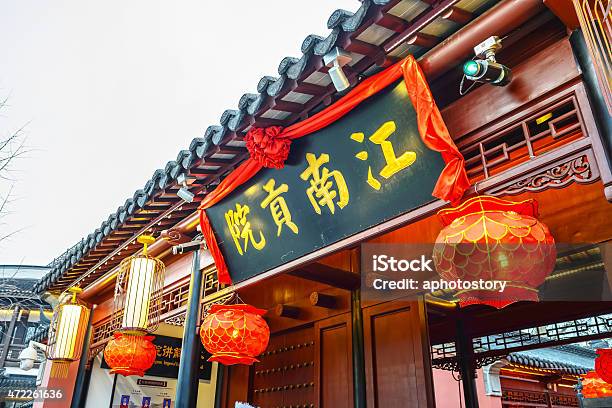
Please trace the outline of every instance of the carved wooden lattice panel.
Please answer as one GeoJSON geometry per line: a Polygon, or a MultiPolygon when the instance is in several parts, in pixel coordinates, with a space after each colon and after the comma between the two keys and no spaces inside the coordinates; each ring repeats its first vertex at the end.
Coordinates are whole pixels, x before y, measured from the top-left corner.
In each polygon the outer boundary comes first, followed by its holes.
{"type": "MultiPolygon", "coordinates": [[[[189,288],[189,280],[184,280],[176,285],[165,290],[162,296],[162,300],[159,304],[161,309],[160,314],[163,322],[170,323],[175,314],[175,312],[186,304],[189,288]]],[[[122,316],[122,311],[119,311],[108,318],[96,323],[93,327],[92,344],[96,345],[107,342],[111,337],[116,327],[120,327],[122,316]]]]}
{"type": "Polygon", "coordinates": [[[553,104],[490,134],[484,134],[468,137],[457,144],[466,161],[466,169],[472,182],[484,180],[506,171],[511,168],[556,149],[575,140],[585,137],[587,133],[582,118],[575,95],[571,94],[553,104]]]}
{"type": "Polygon", "coordinates": [[[266,352],[260,356],[260,362],[253,365],[253,402],[255,406],[274,408],[314,408],[316,399],[315,392],[315,358],[314,327],[308,327],[292,331],[288,333],[271,336],[269,345],[266,352]]]}

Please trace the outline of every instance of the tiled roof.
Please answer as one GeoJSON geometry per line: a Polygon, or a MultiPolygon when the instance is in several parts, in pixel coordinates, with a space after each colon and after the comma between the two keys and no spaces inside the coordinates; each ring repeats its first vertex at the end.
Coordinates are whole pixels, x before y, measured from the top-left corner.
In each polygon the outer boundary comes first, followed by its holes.
{"type": "Polygon", "coordinates": [[[566,374],[575,375],[580,375],[594,369],[594,360],[597,356],[593,350],[575,345],[563,346],[510,353],[507,359],[510,363],[533,368],[553,371],[566,374]]]}
{"type": "Polygon", "coordinates": [[[0,396],[6,396],[9,392],[17,390],[27,390],[36,388],[36,377],[32,376],[11,376],[8,378],[0,378],[0,396]]]}
{"type": "Polygon", "coordinates": [[[35,308],[42,305],[47,308],[51,307],[42,301],[40,299],[37,293],[32,290],[39,281],[35,279],[14,279],[16,278],[6,279],[0,278],[0,306],[6,307],[18,302],[23,308],[35,308]]]}
{"type": "Polygon", "coordinates": [[[154,172],[148,181],[102,222],[100,226],[51,263],[52,270],[36,285],[35,290],[41,292],[50,289],[63,289],[84,273],[94,268],[95,272],[82,283],[86,285],[114,267],[125,255],[134,253],[139,247],[133,240],[135,235],[146,231],[156,235],[195,211],[200,199],[247,156],[242,136],[250,126],[288,125],[330,103],[336,94],[321,57],[338,46],[352,53],[352,63],[344,70],[355,83],[362,74],[368,74],[410,53],[420,55],[490,7],[499,0],[446,0],[432,4],[419,0],[363,0],[356,11],[336,10],[329,18],[327,24],[330,31],[326,37],[310,35],[303,40],[300,57],[285,57],[279,63],[277,76],[263,76],[257,85],[257,93],[246,93],[238,100],[237,108],[225,110],[220,117],[219,124],[209,126],[201,137],[194,138],[187,149],[180,151],[176,158],[154,172]],[[178,189],[177,177],[184,172],[190,180],[190,189],[196,196],[193,203],[183,203],[175,196],[178,189]],[[407,30],[414,33],[408,40],[392,50],[389,44],[406,34],[407,30]],[[455,13],[445,13],[450,9],[460,9],[461,20],[456,20],[455,13]]]}

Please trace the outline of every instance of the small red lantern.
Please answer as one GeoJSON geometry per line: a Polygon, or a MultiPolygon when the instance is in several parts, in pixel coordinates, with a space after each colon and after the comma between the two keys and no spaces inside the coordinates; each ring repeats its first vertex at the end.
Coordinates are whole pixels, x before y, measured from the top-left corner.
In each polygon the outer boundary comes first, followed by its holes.
{"type": "Polygon", "coordinates": [[[107,345],[104,350],[104,357],[107,363],[111,368],[110,374],[120,374],[126,376],[134,375],[142,377],[149,368],[154,364],[156,356],[156,349],[152,342],[155,337],[138,334],[128,334],[120,332],[116,332],[113,339],[107,345]]]}
{"type": "Polygon", "coordinates": [[[485,304],[500,308],[521,300],[538,301],[538,288],[554,269],[556,258],[556,251],[553,238],[547,226],[537,220],[538,212],[537,202],[532,199],[519,202],[513,202],[489,196],[477,196],[467,201],[458,207],[441,210],[438,214],[445,227],[441,231],[436,241],[433,255],[436,268],[442,279],[449,281],[506,281],[505,291],[474,289],[463,290],[458,293],[461,307],[473,304],[485,304]]]}
{"type": "Polygon", "coordinates": [[[612,386],[606,382],[594,371],[590,371],[582,377],[582,388],[581,393],[584,398],[595,398],[612,397],[612,386]]]}
{"type": "Polygon", "coordinates": [[[595,370],[601,379],[607,383],[612,385],[612,349],[597,349],[596,352],[598,356],[595,360],[595,370]]]}
{"type": "Polygon", "coordinates": [[[236,304],[228,305],[216,304],[211,306],[204,320],[200,330],[201,340],[206,350],[212,354],[208,361],[216,361],[225,365],[242,364],[249,365],[259,361],[256,357],[262,353],[267,347],[270,335],[269,327],[262,317],[267,311],[245,304],[236,304]]]}

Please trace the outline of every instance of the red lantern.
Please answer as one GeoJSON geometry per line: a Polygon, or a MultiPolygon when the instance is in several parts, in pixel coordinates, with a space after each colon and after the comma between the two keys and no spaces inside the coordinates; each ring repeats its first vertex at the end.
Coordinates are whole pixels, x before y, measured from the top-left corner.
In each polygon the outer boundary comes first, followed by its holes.
{"type": "Polygon", "coordinates": [[[111,368],[110,374],[120,374],[126,376],[134,375],[142,377],[149,368],[154,364],[156,356],[156,349],[151,341],[156,337],[137,334],[128,334],[120,332],[116,332],[113,339],[107,344],[104,350],[104,357],[107,363],[111,368]]]}
{"type": "Polygon", "coordinates": [[[597,349],[596,352],[598,356],[595,360],[595,370],[601,379],[607,383],[612,385],[612,349],[597,349]]]}
{"type": "Polygon", "coordinates": [[[226,305],[216,304],[211,306],[204,320],[200,330],[201,340],[206,350],[212,354],[208,361],[216,361],[225,365],[242,364],[249,365],[259,361],[256,357],[262,353],[267,347],[270,335],[269,327],[262,317],[266,311],[246,304],[240,304],[226,305]]]}
{"type": "Polygon", "coordinates": [[[595,398],[612,397],[612,386],[606,382],[594,371],[590,371],[582,377],[582,390],[581,392],[584,398],[595,398]]]}
{"type": "Polygon", "coordinates": [[[458,207],[441,210],[438,214],[445,227],[441,231],[436,241],[433,255],[436,268],[442,279],[449,281],[507,281],[504,292],[496,290],[463,290],[458,293],[461,307],[473,304],[485,304],[500,308],[521,300],[538,301],[538,288],[554,269],[556,254],[554,239],[545,225],[537,220],[537,202],[532,199],[519,202],[508,201],[488,196],[478,196],[467,201],[458,207]]]}

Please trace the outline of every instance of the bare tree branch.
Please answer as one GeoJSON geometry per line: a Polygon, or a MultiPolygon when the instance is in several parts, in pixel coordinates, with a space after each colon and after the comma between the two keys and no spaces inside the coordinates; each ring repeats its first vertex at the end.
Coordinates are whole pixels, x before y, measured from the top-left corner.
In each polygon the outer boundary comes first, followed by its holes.
{"type": "MultiPolygon", "coordinates": [[[[0,140],[0,192],[7,191],[4,193],[0,193],[0,221],[10,213],[9,207],[12,202],[14,184],[14,180],[11,176],[13,170],[12,166],[16,160],[24,157],[29,151],[26,146],[25,128],[29,124],[27,123],[11,133],[5,138],[0,140]]],[[[21,229],[9,232],[0,231],[0,242],[10,238],[21,231],[21,229]]],[[[9,97],[0,98],[0,114],[6,109],[9,97]]],[[[6,226],[6,222],[0,222],[0,226],[6,226]]]]}

